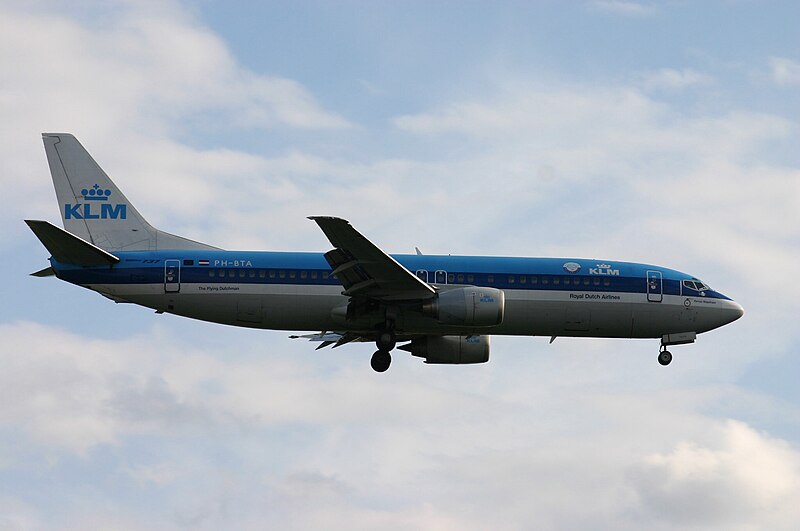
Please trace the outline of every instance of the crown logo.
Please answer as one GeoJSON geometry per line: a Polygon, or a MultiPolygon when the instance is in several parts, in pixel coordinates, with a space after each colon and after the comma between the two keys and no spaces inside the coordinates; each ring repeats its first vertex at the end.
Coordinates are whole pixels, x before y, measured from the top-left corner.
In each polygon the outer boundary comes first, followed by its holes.
{"type": "Polygon", "coordinates": [[[597,264],[597,266],[596,267],[600,269],[610,269],[612,266],[608,264],[603,263],[601,264],[597,264]]]}
{"type": "Polygon", "coordinates": [[[112,192],[110,189],[102,189],[98,184],[94,184],[91,188],[87,189],[85,188],[80,191],[84,199],[88,201],[107,201],[112,192]]]}

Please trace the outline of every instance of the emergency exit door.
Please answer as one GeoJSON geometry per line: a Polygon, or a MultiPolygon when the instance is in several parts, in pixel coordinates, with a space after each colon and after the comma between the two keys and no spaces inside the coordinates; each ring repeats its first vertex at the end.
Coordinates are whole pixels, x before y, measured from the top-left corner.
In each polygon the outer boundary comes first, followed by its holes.
{"type": "Polygon", "coordinates": [[[176,293],[180,291],[180,260],[175,260],[171,259],[165,261],[164,288],[165,293],[176,293]]]}
{"type": "Polygon", "coordinates": [[[661,271],[647,271],[647,300],[650,302],[662,302],[663,298],[663,279],[661,271]]]}

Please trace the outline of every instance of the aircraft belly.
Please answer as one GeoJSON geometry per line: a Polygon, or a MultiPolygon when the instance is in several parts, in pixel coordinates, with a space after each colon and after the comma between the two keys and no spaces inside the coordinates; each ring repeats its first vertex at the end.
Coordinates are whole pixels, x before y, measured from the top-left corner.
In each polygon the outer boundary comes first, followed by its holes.
{"type": "Polygon", "coordinates": [[[635,338],[657,338],[664,334],[695,330],[692,313],[684,308],[683,298],[675,296],[665,296],[661,303],[648,302],[645,294],[633,293],[580,293],[565,291],[506,290],[506,311],[503,323],[492,330],[491,334],[506,335],[532,335],[578,337],[635,338]]]}
{"type": "MultiPolygon", "coordinates": [[[[407,334],[469,334],[628,338],[654,338],[667,334],[696,330],[701,332],[697,309],[684,307],[684,298],[666,295],[661,303],[648,302],[644,293],[603,293],[581,294],[565,291],[506,290],[504,321],[499,326],[486,328],[446,326],[421,315],[409,314],[399,319],[398,326],[407,334]]],[[[179,293],[164,293],[164,284],[92,285],[90,289],[161,311],[202,320],[238,326],[282,330],[343,330],[342,324],[333,320],[331,310],[347,301],[339,286],[317,286],[262,284],[236,284],[211,286],[200,284],[181,283],[179,293]]]]}
{"type": "Polygon", "coordinates": [[[194,284],[182,283],[180,293],[164,293],[163,284],[147,284],[115,285],[112,291],[104,286],[90,286],[96,291],[103,293],[113,291],[115,295],[131,302],[157,310],[201,320],[238,326],[282,330],[300,330],[333,329],[337,327],[331,317],[331,309],[346,300],[340,293],[342,288],[328,287],[310,289],[306,286],[266,285],[249,284],[222,286],[215,290],[210,290],[205,286],[194,284]]]}

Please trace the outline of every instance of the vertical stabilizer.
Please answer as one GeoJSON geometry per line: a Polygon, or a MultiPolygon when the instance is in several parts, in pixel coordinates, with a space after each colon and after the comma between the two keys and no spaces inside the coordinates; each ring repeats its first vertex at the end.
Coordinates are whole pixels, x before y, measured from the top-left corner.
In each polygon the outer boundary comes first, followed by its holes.
{"type": "Polygon", "coordinates": [[[210,246],[157,230],[147,222],[72,134],[64,133],[43,133],[43,140],[65,230],[105,250],[118,251],[172,249],[215,249],[210,246]]]}

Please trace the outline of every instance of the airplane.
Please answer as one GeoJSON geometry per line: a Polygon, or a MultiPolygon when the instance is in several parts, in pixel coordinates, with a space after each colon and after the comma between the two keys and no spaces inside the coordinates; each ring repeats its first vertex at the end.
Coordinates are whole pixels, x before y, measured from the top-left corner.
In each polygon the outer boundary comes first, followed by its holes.
{"type": "Polygon", "coordinates": [[[298,332],[320,331],[292,336],[335,348],[351,342],[375,342],[377,349],[370,360],[373,370],[384,373],[392,362],[391,351],[396,347],[431,364],[472,364],[489,362],[491,335],[544,336],[552,341],[559,337],[628,338],[660,339],[658,362],[666,367],[673,359],[667,347],[695,342],[697,335],[733,322],[744,314],[742,306],[692,275],[659,266],[612,260],[433,255],[415,254],[387,254],[340,217],[311,216],[334,248],[324,253],[229,251],[161,231],[149,224],[71,133],[42,133],[43,142],[65,229],[43,220],[25,220],[50,254],[50,266],[31,275],[42,277],[50,276],[95,291],[117,303],[133,303],[166,313],[227,325],[298,332]]]}

